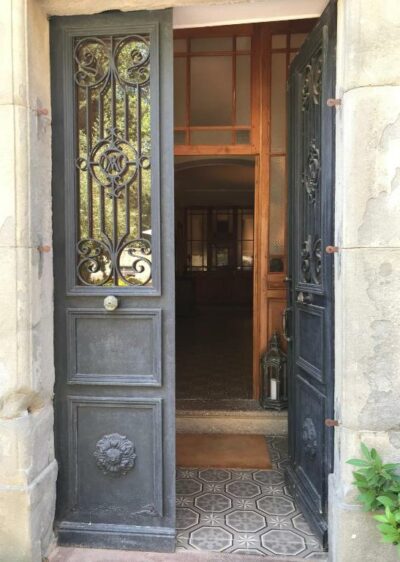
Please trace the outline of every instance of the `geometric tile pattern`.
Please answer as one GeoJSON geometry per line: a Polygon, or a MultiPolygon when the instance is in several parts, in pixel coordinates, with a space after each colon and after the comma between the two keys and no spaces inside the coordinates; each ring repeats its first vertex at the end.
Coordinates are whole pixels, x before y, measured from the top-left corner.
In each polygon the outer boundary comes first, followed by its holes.
{"type": "Polygon", "coordinates": [[[308,560],[327,560],[327,555],[312,532],[285,485],[284,476],[284,469],[287,463],[287,443],[283,437],[269,437],[268,441],[273,470],[238,470],[182,468],[177,468],[177,551],[212,551],[248,555],[263,554],[273,558],[279,556],[292,557],[296,556],[308,560]]]}

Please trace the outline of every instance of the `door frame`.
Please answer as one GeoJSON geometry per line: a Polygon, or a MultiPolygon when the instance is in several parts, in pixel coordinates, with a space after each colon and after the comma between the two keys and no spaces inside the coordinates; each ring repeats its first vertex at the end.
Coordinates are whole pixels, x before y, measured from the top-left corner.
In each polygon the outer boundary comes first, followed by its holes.
{"type": "MultiPolygon", "coordinates": [[[[286,149],[284,153],[274,153],[271,148],[271,85],[272,35],[286,34],[286,47],[273,51],[285,53],[289,64],[290,57],[297,49],[289,44],[290,33],[309,33],[317,22],[315,18],[307,19],[210,27],[179,29],[174,32],[174,39],[206,37],[220,37],[235,34],[252,36],[252,62],[251,95],[252,105],[251,128],[251,142],[247,145],[174,145],[174,156],[207,156],[246,155],[254,157],[255,169],[254,200],[254,257],[253,280],[253,342],[252,375],[253,399],[258,400],[261,395],[261,376],[260,359],[267,347],[268,342],[275,330],[281,331],[281,317],[286,304],[286,291],[285,280],[287,268],[287,233],[285,239],[286,244],[285,267],[283,273],[269,273],[270,164],[271,157],[288,154],[286,149]]],[[[281,218],[286,225],[285,217],[281,218]]]]}

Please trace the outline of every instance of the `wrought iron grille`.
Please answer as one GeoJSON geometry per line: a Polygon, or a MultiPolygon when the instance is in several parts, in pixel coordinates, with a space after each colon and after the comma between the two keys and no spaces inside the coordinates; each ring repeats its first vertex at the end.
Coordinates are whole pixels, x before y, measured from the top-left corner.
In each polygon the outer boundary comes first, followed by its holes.
{"type": "Polygon", "coordinates": [[[322,248],[320,219],[321,215],[320,181],[321,161],[320,141],[321,137],[321,111],[322,69],[322,51],[320,47],[314,54],[304,70],[302,81],[302,127],[303,131],[302,156],[302,179],[303,191],[302,196],[303,230],[301,238],[302,242],[301,253],[301,281],[310,284],[320,285],[322,281],[322,248]]]}
{"type": "Polygon", "coordinates": [[[75,110],[77,127],[75,156],[77,195],[77,257],[76,272],[79,285],[98,286],[110,286],[152,285],[151,177],[150,51],[149,35],[87,37],[75,40],[74,48],[75,110]]]}

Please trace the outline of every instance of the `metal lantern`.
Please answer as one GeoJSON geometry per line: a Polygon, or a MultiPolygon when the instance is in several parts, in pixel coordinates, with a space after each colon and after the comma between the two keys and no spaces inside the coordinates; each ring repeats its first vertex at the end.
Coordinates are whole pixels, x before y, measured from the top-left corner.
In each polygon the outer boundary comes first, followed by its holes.
{"type": "Polygon", "coordinates": [[[287,408],[288,402],[287,393],[287,358],[285,353],[281,351],[279,343],[279,337],[277,332],[274,332],[268,344],[268,349],[263,355],[261,360],[262,378],[262,387],[261,406],[265,409],[270,409],[281,410],[287,408]]]}

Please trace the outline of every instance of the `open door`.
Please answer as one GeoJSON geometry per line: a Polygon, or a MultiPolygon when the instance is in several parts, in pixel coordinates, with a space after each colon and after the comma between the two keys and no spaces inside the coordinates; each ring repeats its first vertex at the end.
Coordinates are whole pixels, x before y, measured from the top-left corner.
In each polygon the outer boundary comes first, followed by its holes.
{"type": "Polygon", "coordinates": [[[333,256],[326,252],[326,247],[333,243],[334,192],[334,138],[335,108],[327,105],[327,100],[335,97],[336,2],[331,2],[291,65],[289,82],[289,247],[288,308],[285,312],[287,337],[289,341],[289,445],[290,464],[288,474],[295,496],[311,525],[325,543],[327,539],[327,517],[328,477],[333,467],[333,428],[326,425],[326,418],[333,418],[334,375],[333,364],[334,319],[333,296],[333,256]]]}
{"type": "Polygon", "coordinates": [[[172,551],[175,545],[174,284],[173,155],[172,114],[172,39],[171,10],[157,12],[111,13],[95,16],[54,18],[52,22],[53,197],[54,235],[56,389],[55,394],[58,476],[57,531],[60,544],[143,550],[172,551]]]}

